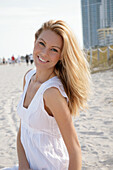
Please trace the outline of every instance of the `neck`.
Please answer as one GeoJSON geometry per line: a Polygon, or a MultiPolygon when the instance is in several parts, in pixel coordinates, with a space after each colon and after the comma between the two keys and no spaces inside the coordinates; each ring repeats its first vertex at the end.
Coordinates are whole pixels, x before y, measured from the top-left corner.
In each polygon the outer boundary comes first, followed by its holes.
{"type": "Polygon", "coordinates": [[[55,76],[54,70],[50,70],[46,71],[48,70],[44,71],[41,71],[36,69],[36,73],[34,77],[34,81],[36,82],[43,83],[51,78],[55,76]]]}

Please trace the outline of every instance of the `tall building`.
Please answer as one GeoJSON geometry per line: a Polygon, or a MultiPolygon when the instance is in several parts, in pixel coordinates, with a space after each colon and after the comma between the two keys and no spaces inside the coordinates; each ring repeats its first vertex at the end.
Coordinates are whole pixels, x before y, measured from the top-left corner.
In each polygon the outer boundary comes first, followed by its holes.
{"type": "Polygon", "coordinates": [[[100,10],[101,0],[81,0],[82,13],[82,17],[83,33],[83,40],[84,48],[85,48],[89,49],[87,48],[98,46],[98,36],[97,31],[100,27],[100,10]]]}
{"type": "Polygon", "coordinates": [[[101,0],[100,12],[100,16],[101,28],[113,27],[113,0],[101,0]]]}
{"type": "Polygon", "coordinates": [[[113,46],[113,0],[101,0],[102,2],[101,1],[100,12],[100,29],[97,30],[98,34],[98,40],[99,46],[103,46],[110,45],[112,44],[113,46]]]}
{"type": "Polygon", "coordinates": [[[97,46],[103,46],[107,43],[111,44],[113,41],[112,42],[113,37],[112,33],[113,33],[111,28],[113,28],[113,0],[81,0],[82,17],[83,33],[83,40],[84,48],[89,49],[91,46],[91,48],[95,48],[97,46]]]}

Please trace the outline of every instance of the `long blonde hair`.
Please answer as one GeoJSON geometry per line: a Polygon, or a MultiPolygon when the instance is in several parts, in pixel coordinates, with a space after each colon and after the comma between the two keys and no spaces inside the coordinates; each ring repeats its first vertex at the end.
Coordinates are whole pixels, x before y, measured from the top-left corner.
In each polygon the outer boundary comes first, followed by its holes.
{"type": "Polygon", "coordinates": [[[51,30],[55,32],[62,37],[63,42],[63,46],[61,55],[61,59],[58,62],[55,67],[55,72],[62,82],[67,95],[69,99],[69,106],[70,112],[72,115],[76,115],[79,111],[81,109],[85,109],[87,105],[87,101],[89,93],[90,85],[90,74],[89,67],[88,63],[83,54],[78,44],[74,35],[69,27],[64,21],[60,20],[54,21],[55,20],[51,20],[49,21],[44,23],[40,29],[35,33],[35,40],[37,39],[43,30],[51,30]]]}

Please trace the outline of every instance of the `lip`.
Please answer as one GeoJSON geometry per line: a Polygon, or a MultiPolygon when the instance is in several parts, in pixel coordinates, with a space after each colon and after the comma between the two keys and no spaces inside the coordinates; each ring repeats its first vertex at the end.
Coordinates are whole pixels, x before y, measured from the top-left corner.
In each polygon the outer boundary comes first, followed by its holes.
{"type": "Polygon", "coordinates": [[[38,56],[37,56],[39,61],[42,63],[46,63],[50,61],[45,61],[45,60],[38,56]]]}

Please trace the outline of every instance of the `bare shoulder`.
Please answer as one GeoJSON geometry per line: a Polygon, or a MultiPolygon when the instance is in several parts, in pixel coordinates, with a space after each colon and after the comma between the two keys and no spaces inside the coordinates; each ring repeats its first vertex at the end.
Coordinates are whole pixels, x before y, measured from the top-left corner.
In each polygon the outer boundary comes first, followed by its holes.
{"type": "Polygon", "coordinates": [[[27,74],[27,73],[31,71],[33,69],[30,69],[25,73],[24,78],[27,74]]]}
{"type": "Polygon", "coordinates": [[[59,101],[63,100],[62,101],[66,99],[61,95],[61,94],[58,88],[54,87],[50,87],[52,88],[48,88],[44,93],[44,99],[46,100],[50,100],[48,99],[56,101],[58,98],[59,101]]]}
{"type": "Polygon", "coordinates": [[[44,101],[46,106],[50,109],[52,113],[55,118],[60,115],[61,117],[61,115],[66,116],[67,114],[70,118],[71,115],[69,109],[68,104],[66,100],[62,95],[58,89],[54,87],[50,87],[52,88],[47,89],[44,94],[44,101]]]}
{"type": "Polygon", "coordinates": [[[31,69],[27,71],[24,76],[23,85],[23,90],[26,82],[25,79],[25,78],[28,72],[29,72],[33,69],[31,69]]]}

